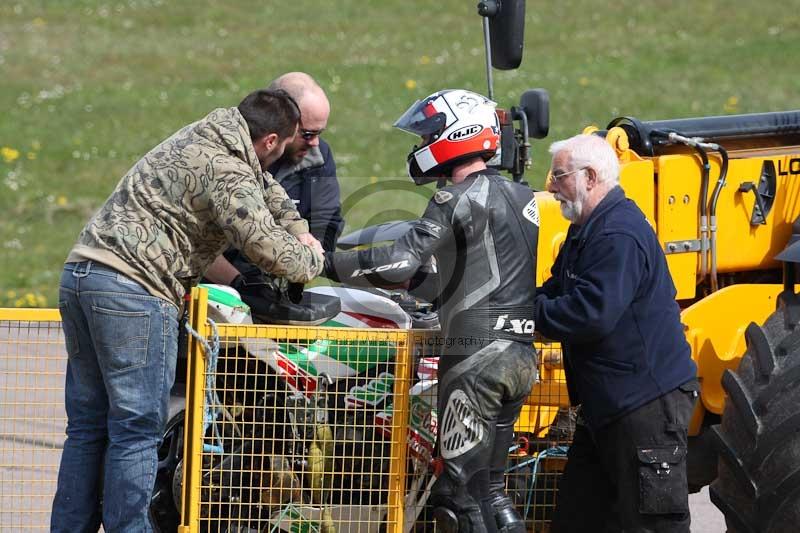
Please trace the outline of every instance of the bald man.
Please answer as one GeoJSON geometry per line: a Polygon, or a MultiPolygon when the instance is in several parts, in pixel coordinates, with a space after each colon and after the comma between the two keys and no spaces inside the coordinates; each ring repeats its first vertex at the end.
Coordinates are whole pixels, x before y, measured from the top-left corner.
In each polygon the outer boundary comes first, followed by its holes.
{"type": "MultiPolygon", "coordinates": [[[[344,224],[341,212],[340,192],[333,155],[329,146],[320,136],[326,128],[330,112],[330,104],[324,91],[312,77],[303,72],[291,72],[282,75],[271,82],[269,88],[285,90],[297,103],[301,113],[299,129],[293,141],[285,147],[283,156],[269,167],[268,171],[282,186],[300,214],[308,222],[311,235],[318,240],[326,251],[333,251],[344,224]]],[[[287,288],[274,280],[264,278],[261,271],[243,254],[237,250],[231,249],[217,259],[205,274],[206,281],[232,286],[241,294],[244,301],[250,305],[254,316],[266,321],[274,321],[282,315],[281,302],[285,300],[287,288]]],[[[298,300],[302,287],[295,286],[289,292],[294,300],[298,300]]]]}
{"type": "Polygon", "coordinates": [[[332,252],[344,225],[341,213],[339,184],[336,175],[336,167],[330,147],[320,136],[326,128],[330,112],[330,105],[324,91],[309,75],[299,72],[292,72],[281,76],[271,83],[269,89],[282,89],[295,98],[301,111],[300,127],[294,141],[287,146],[281,159],[269,167],[269,171],[284,188],[295,203],[302,217],[309,222],[310,232],[319,240],[326,251],[332,252]]]}

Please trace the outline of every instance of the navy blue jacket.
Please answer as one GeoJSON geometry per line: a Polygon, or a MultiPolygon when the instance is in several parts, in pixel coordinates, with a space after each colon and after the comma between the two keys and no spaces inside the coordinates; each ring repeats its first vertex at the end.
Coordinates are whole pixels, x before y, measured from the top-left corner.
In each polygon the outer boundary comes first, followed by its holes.
{"type": "Polygon", "coordinates": [[[335,250],[336,242],[344,227],[344,221],[341,214],[340,189],[336,173],[336,167],[330,147],[323,139],[319,139],[319,149],[309,151],[305,158],[296,165],[288,165],[280,161],[272,165],[268,170],[284,188],[290,198],[294,201],[299,213],[309,224],[310,233],[319,240],[325,250],[331,252],[335,250]]]}
{"type": "Polygon", "coordinates": [[[633,410],[671,391],[695,377],[696,367],[690,356],[690,348],[685,338],[675,297],[676,292],[663,251],[653,230],[637,205],[626,197],[621,187],[614,187],[597,206],[583,226],[571,225],[564,244],[552,268],[552,277],[542,286],[535,299],[535,326],[544,336],[562,343],[567,384],[572,405],[582,404],[582,413],[590,428],[598,429],[633,410]]]}

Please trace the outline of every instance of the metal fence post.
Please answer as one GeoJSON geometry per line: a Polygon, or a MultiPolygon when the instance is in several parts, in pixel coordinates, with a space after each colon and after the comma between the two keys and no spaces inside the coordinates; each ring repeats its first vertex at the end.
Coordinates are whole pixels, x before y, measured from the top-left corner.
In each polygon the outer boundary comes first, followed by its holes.
{"type": "MultiPolygon", "coordinates": [[[[184,459],[181,510],[181,520],[180,533],[191,533],[199,530],[199,518],[203,433],[203,400],[205,377],[205,360],[202,344],[190,334],[188,341],[187,395],[186,418],[184,438],[184,459]]],[[[189,326],[203,337],[208,335],[207,314],[208,290],[196,287],[192,289],[189,305],[189,326]]]]}

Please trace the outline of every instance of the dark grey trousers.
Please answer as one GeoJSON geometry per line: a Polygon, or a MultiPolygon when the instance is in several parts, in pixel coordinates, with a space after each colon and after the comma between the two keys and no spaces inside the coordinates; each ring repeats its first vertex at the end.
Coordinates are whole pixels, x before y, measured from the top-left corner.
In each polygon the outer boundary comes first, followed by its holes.
{"type": "Polygon", "coordinates": [[[691,381],[594,432],[579,422],[568,455],[568,461],[559,486],[556,508],[551,526],[551,533],[617,532],[634,533],[690,533],[690,520],[686,472],[687,430],[697,396],[697,381],[691,381]]]}

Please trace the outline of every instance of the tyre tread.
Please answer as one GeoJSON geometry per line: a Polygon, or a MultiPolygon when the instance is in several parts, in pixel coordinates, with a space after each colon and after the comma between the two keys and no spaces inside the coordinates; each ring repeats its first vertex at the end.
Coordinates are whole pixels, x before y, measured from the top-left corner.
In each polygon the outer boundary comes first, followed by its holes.
{"type": "Polygon", "coordinates": [[[751,321],[746,329],[745,334],[746,341],[752,355],[753,364],[758,376],[763,379],[769,378],[775,367],[775,358],[764,328],[751,321]]]}
{"type": "Polygon", "coordinates": [[[759,427],[759,418],[755,410],[753,401],[747,387],[737,373],[730,370],[726,370],[723,375],[722,384],[724,389],[748,432],[753,438],[757,438],[759,427]]]}
{"type": "Polygon", "coordinates": [[[790,318],[800,312],[800,300],[793,300],[791,304],[782,306],[761,326],[751,323],[745,331],[747,350],[737,371],[726,370],[722,379],[722,385],[728,396],[721,424],[712,428],[719,454],[719,475],[709,488],[712,501],[725,515],[729,533],[777,533],[784,523],[792,523],[800,514],[800,413],[797,407],[800,403],[800,330],[790,318]],[[776,467],[781,469],[776,476],[776,467]]]}

